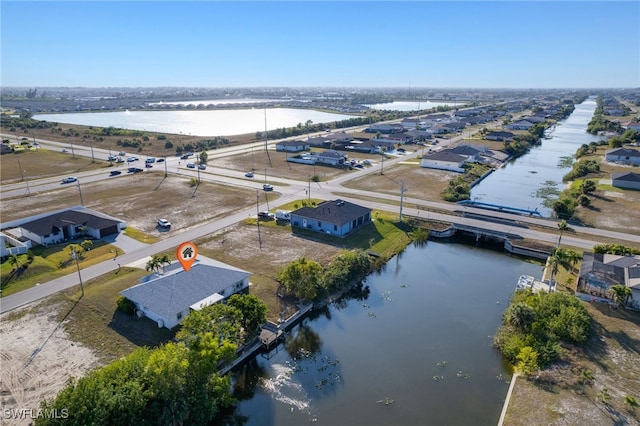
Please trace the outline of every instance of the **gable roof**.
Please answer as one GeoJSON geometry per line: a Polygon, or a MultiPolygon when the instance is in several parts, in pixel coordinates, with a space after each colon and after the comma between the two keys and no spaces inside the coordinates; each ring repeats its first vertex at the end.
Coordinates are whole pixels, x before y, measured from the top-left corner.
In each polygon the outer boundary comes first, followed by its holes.
{"type": "Polygon", "coordinates": [[[276,145],[287,146],[304,146],[309,145],[309,142],[299,140],[295,140],[293,141],[282,141],[277,143],[276,145]]]}
{"type": "Polygon", "coordinates": [[[69,225],[80,225],[95,229],[100,229],[116,225],[121,222],[117,220],[111,219],[100,215],[78,210],[70,209],[52,214],[20,225],[23,228],[28,231],[41,236],[49,235],[54,231],[69,225]]]}
{"type": "Polygon", "coordinates": [[[339,225],[346,224],[371,212],[371,209],[352,203],[338,199],[336,200],[326,201],[321,203],[315,207],[303,207],[290,213],[291,216],[295,215],[305,217],[309,219],[319,220],[339,225]]]}
{"type": "Polygon", "coordinates": [[[165,268],[165,275],[152,274],[143,278],[141,283],[119,292],[130,300],[149,309],[158,314],[167,317],[178,314],[195,304],[206,299],[249,277],[250,273],[215,260],[200,256],[186,273],[179,263],[175,262],[165,268]]]}
{"type": "Polygon", "coordinates": [[[464,155],[476,155],[483,151],[483,150],[473,146],[464,144],[465,145],[459,145],[449,149],[447,151],[457,154],[464,155]]]}

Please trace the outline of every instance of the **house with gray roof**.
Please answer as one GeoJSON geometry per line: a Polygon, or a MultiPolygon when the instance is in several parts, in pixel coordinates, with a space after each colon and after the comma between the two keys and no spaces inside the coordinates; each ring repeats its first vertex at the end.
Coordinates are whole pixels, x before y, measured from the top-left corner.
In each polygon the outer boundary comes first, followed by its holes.
{"type": "Polygon", "coordinates": [[[611,162],[634,165],[640,165],[640,151],[632,149],[626,148],[616,148],[605,151],[605,160],[611,162]]]}
{"type": "Polygon", "coordinates": [[[109,235],[116,234],[126,227],[126,222],[114,218],[93,210],[80,207],[75,207],[70,209],[62,210],[38,216],[33,219],[20,223],[19,228],[22,236],[38,244],[43,245],[55,244],[67,240],[89,237],[100,239],[109,235]]]}
{"type": "Polygon", "coordinates": [[[640,256],[626,256],[588,252],[584,252],[578,280],[578,290],[591,295],[613,299],[613,295],[610,289],[612,285],[623,285],[629,287],[632,292],[632,296],[631,303],[633,307],[640,308],[640,256]]]}
{"type": "Polygon", "coordinates": [[[632,172],[628,172],[624,173],[611,173],[612,181],[612,186],[621,188],[632,189],[640,190],[640,174],[632,172]]]}
{"type": "Polygon", "coordinates": [[[535,124],[527,120],[520,120],[513,123],[508,124],[505,128],[512,130],[527,130],[531,129],[531,127],[535,124]]]}
{"type": "Polygon", "coordinates": [[[177,261],[166,267],[164,273],[154,273],[141,279],[139,284],[123,290],[119,293],[136,305],[137,316],[145,316],[157,323],[159,327],[171,329],[176,326],[194,310],[199,310],[206,306],[222,301],[248,288],[250,273],[207,257],[199,256],[187,273],[177,261]]]}
{"type": "Polygon", "coordinates": [[[452,171],[461,173],[465,171],[463,165],[467,160],[466,156],[454,153],[449,150],[443,150],[423,156],[420,163],[420,167],[452,171]]]}
{"type": "Polygon", "coordinates": [[[515,135],[513,133],[504,131],[491,131],[485,135],[485,139],[489,140],[500,141],[512,141],[515,135]]]}
{"type": "Polygon", "coordinates": [[[293,141],[283,141],[276,143],[276,151],[285,152],[298,152],[308,150],[310,149],[310,143],[304,141],[297,140],[293,141]]]}
{"type": "Polygon", "coordinates": [[[332,235],[343,237],[366,225],[371,222],[371,209],[352,203],[338,199],[337,200],[325,201],[314,207],[303,207],[290,213],[290,222],[293,228],[301,228],[332,235]]]}

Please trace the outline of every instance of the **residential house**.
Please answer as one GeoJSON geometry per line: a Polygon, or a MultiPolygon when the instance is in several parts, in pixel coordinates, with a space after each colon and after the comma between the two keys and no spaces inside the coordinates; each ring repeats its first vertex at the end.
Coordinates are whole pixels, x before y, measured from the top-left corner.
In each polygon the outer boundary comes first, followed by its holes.
{"type": "Polygon", "coordinates": [[[463,164],[467,161],[467,157],[463,155],[453,153],[448,150],[441,150],[443,151],[436,152],[423,156],[420,163],[420,167],[452,171],[457,172],[464,172],[463,164]]]}
{"type": "Polygon", "coordinates": [[[447,149],[446,151],[456,154],[465,156],[468,162],[473,162],[477,161],[480,154],[487,151],[487,148],[468,144],[461,144],[454,147],[447,149]]]}
{"type": "Polygon", "coordinates": [[[28,250],[33,246],[30,240],[22,241],[10,235],[0,232],[0,260],[4,261],[9,257],[15,255],[26,254],[28,250]]]}
{"type": "Polygon", "coordinates": [[[344,165],[346,159],[345,155],[337,151],[333,150],[327,150],[323,152],[318,152],[312,153],[312,157],[316,159],[316,163],[322,164],[326,164],[332,166],[339,166],[344,165]]]}
{"type": "Polygon", "coordinates": [[[605,108],[604,113],[605,115],[614,116],[623,116],[625,115],[625,111],[623,109],[617,108],[605,108]]]}
{"type": "Polygon", "coordinates": [[[276,151],[287,152],[295,152],[306,151],[310,149],[310,143],[306,141],[301,141],[297,140],[295,141],[281,141],[276,144],[276,151]]]}
{"type": "Polygon", "coordinates": [[[613,295],[610,289],[612,285],[624,285],[628,287],[632,290],[632,295],[631,304],[636,308],[640,308],[640,256],[623,256],[588,252],[584,252],[581,264],[578,282],[578,290],[593,295],[602,297],[613,298],[613,295]]]}
{"type": "Polygon", "coordinates": [[[640,174],[631,172],[624,173],[611,173],[612,181],[612,186],[621,188],[632,189],[640,190],[640,174]]]}
{"type": "Polygon", "coordinates": [[[611,162],[626,164],[636,165],[640,165],[640,151],[632,149],[626,148],[616,148],[605,151],[605,160],[611,162]]]}
{"type": "Polygon", "coordinates": [[[373,139],[368,141],[354,141],[345,147],[345,149],[357,152],[368,153],[372,154],[381,152],[391,150],[395,148],[395,143],[390,141],[382,141],[377,139],[373,139]]]}
{"type": "Polygon", "coordinates": [[[535,124],[531,122],[526,120],[520,120],[506,125],[507,130],[508,129],[513,130],[527,130],[531,129],[531,127],[535,124]]]}
{"type": "Polygon", "coordinates": [[[487,133],[484,138],[488,140],[501,141],[512,141],[515,135],[513,133],[504,131],[492,131],[488,133],[487,133]]]}
{"type": "Polygon", "coordinates": [[[369,133],[383,133],[387,134],[396,133],[401,133],[405,130],[401,125],[397,124],[373,124],[363,131],[369,133]]]}
{"type": "Polygon", "coordinates": [[[310,139],[309,137],[307,141],[310,146],[315,147],[326,148],[330,147],[332,142],[331,139],[330,139],[325,136],[319,136],[311,138],[310,139]]]}
{"type": "Polygon", "coordinates": [[[154,273],[143,278],[139,284],[121,291],[120,294],[133,302],[136,306],[138,316],[145,316],[156,322],[158,326],[171,329],[176,326],[194,310],[199,310],[206,306],[222,301],[235,294],[248,288],[250,273],[207,257],[198,256],[187,273],[177,261],[166,267],[164,273],[154,273]]]}
{"type": "Polygon", "coordinates": [[[422,130],[412,130],[405,133],[409,136],[415,141],[424,141],[432,138],[432,134],[426,131],[422,130]]]}
{"type": "Polygon", "coordinates": [[[629,130],[640,131],[640,122],[628,122],[625,127],[629,130]]]}
{"type": "Polygon", "coordinates": [[[439,127],[444,128],[446,132],[457,132],[461,131],[466,127],[465,123],[461,122],[452,122],[448,123],[444,123],[439,127]]]}
{"type": "Polygon", "coordinates": [[[118,233],[126,227],[126,222],[116,219],[95,211],[81,207],[77,207],[39,216],[35,219],[24,222],[19,225],[22,236],[38,244],[44,245],[53,244],[77,238],[91,238],[100,239],[106,236],[118,233]]]}
{"type": "Polygon", "coordinates": [[[339,199],[338,200],[326,201],[321,203],[315,207],[304,207],[290,213],[290,221],[293,228],[302,228],[314,231],[342,237],[347,235],[367,224],[371,222],[371,209],[339,199]]]}

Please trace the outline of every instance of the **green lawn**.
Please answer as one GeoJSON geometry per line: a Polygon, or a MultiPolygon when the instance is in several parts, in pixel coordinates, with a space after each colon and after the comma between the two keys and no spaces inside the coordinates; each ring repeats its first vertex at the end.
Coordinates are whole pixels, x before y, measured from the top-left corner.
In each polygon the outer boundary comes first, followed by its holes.
{"type": "MultiPolygon", "coordinates": [[[[71,252],[66,243],[47,246],[37,246],[30,250],[34,257],[30,262],[27,254],[19,255],[18,259],[20,267],[16,268],[10,261],[3,262],[0,266],[0,277],[2,296],[7,296],[34,286],[42,282],[48,281],[76,272],[76,266],[71,256],[71,252]]],[[[113,258],[116,247],[101,241],[95,241],[88,251],[83,252],[79,260],[80,268],[85,268],[113,258]]]]}

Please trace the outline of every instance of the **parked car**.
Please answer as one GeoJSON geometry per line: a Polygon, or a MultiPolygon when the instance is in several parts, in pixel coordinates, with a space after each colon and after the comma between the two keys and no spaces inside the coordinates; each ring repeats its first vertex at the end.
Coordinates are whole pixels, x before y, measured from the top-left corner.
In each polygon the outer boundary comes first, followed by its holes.
{"type": "Polygon", "coordinates": [[[127,157],[127,162],[132,162],[140,160],[137,157],[133,156],[128,158],[127,157]]]}
{"type": "Polygon", "coordinates": [[[63,184],[75,182],[79,179],[78,178],[74,176],[69,176],[67,177],[62,179],[62,182],[63,184]]]}
{"type": "Polygon", "coordinates": [[[121,174],[121,171],[117,170],[114,170],[110,172],[110,176],[116,176],[121,174]]]}
{"type": "Polygon", "coordinates": [[[158,163],[163,162],[166,160],[163,158],[158,158],[156,161],[158,163]]]}
{"type": "Polygon", "coordinates": [[[117,163],[122,163],[126,161],[122,158],[122,157],[118,157],[116,160],[117,163]]]}
{"type": "Polygon", "coordinates": [[[247,172],[249,173],[245,173],[245,177],[251,178],[255,177],[254,176],[253,172],[247,172]]]}
{"type": "Polygon", "coordinates": [[[147,168],[151,168],[154,166],[150,163],[146,163],[145,166],[147,168]]]}
{"type": "Polygon", "coordinates": [[[274,219],[275,215],[274,214],[269,212],[270,211],[262,211],[258,213],[258,218],[268,220],[270,220],[274,219]]]}
{"type": "Polygon", "coordinates": [[[207,169],[206,168],[206,164],[199,164],[198,167],[198,169],[203,170],[207,169]]]}
{"type": "Polygon", "coordinates": [[[143,170],[142,168],[130,167],[129,169],[128,167],[128,172],[131,173],[136,173],[143,172],[143,170]]]}
{"type": "Polygon", "coordinates": [[[187,163],[186,166],[188,168],[195,168],[196,166],[196,164],[194,163],[187,163]]]}
{"type": "Polygon", "coordinates": [[[113,161],[117,160],[118,157],[114,155],[110,155],[108,158],[108,161],[113,161]]]}
{"type": "Polygon", "coordinates": [[[61,151],[62,153],[66,153],[69,151],[66,149],[62,149],[61,151]]]}
{"type": "Polygon", "coordinates": [[[159,227],[165,228],[169,228],[171,227],[171,223],[166,219],[162,218],[160,219],[158,219],[157,223],[159,227]]]}
{"type": "Polygon", "coordinates": [[[263,184],[263,190],[266,191],[273,191],[273,189],[274,189],[272,185],[268,184],[263,184]]]}
{"type": "Polygon", "coordinates": [[[147,163],[154,163],[156,161],[155,157],[149,157],[144,161],[147,163]]]}
{"type": "Polygon", "coordinates": [[[120,156],[126,156],[126,153],[124,151],[120,151],[118,154],[120,156]]]}

